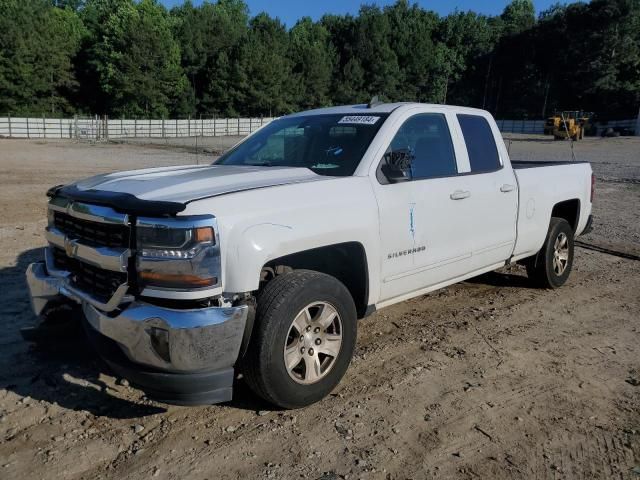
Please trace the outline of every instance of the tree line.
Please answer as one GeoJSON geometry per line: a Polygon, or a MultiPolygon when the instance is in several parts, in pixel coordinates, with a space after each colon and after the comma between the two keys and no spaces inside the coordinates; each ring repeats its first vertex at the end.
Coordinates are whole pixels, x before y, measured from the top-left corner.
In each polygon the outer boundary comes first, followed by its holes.
{"type": "Polygon", "coordinates": [[[314,107],[365,102],[375,95],[387,101],[415,101],[464,105],[486,108],[499,117],[542,118],[556,109],[585,109],[610,117],[634,117],[640,103],[640,0],[593,0],[589,3],[558,4],[536,16],[532,0],[513,0],[498,17],[459,11],[443,16],[405,0],[383,8],[364,4],[356,15],[324,15],[318,22],[304,17],[289,29],[279,20],[264,12],[252,17],[243,0],[220,0],[195,6],[189,1],[169,10],[154,0],[0,0],[0,114],[65,116],[75,114],[107,114],[113,117],[182,117],[202,115],[278,115],[314,107]]]}

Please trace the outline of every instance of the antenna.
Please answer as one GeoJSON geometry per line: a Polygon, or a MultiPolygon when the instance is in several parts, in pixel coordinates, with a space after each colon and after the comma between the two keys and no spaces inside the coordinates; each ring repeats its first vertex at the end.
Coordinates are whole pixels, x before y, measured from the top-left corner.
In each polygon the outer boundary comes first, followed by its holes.
{"type": "Polygon", "coordinates": [[[376,94],[370,101],[367,106],[369,109],[378,105],[379,105],[384,103],[380,101],[378,96],[376,94]]]}
{"type": "Polygon", "coordinates": [[[565,121],[564,112],[561,112],[561,117],[565,131],[569,140],[570,140],[570,146],[572,158],[575,163],[577,160],[574,150],[574,141],[572,137],[570,136],[567,125],[567,122],[565,121]]]}

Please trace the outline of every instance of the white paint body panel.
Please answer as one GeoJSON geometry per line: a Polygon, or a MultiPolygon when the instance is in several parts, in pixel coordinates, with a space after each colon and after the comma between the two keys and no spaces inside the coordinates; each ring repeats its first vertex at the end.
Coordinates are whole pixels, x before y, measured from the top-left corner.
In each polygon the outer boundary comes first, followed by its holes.
{"type": "Polygon", "coordinates": [[[211,214],[217,217],[222,258],[222,281],[224,292],[251,292],[258,288],[261,269],[269,261],[293,253],[344,242],[359,242],[366,252],[369,290],[368,305],[386,306],[496,268],[511,260],[533,255],[540,249],[546,235],[553,206],[563,200],[578,199],[581,205],[577,232],[583,231],[591,212],[590,191],[591,167],[585,163],[513,170],[504,143],[493,118],[487,112],[468,108],[408,103],[379,105],[369,109],[364,106],[336,107],[300,113],[389,114],[351,177],[328,177],[318,175],[306,169],[263,167],[216,166],[160,168],[98,176],[78,183],[78,187],[131,193],[142,199],[186,202],[188,207],[180,215],[211,214]],[[383,154],[404,121],[417,113],[440,113],[445,115],[452,137],[459,175],[382,186],[375,175],[383,154]],[[463,136],[456,117],[458,113],[480,115],[488,120],[497,144],[502,168],[494,173],[472,174],[463,136]],[[458,190],[471,192],[469,198],[453,201],[449,195],[458,190]],[[410,254],[393,257],[393,253],[412,249],[410,254]],[[414,253],[413,248],[427,247],[414,253]]]}
{"type": "MultiPolygon", "coordinates": [[[[258,289],[260,271],[268,261],[290,254],[314,248],[346,242],[358,242],[362,244],[369,259],[375,260],[380,259],[377,205],[368,178],[356,177],[324,177],[325,181],[286,185],[264,189],[258,189],[219,196],[191,203],[182,214],[187,215],[210,213],[217,217],[222,255],[223,287],[227,292],[246,292],[258,289]]],[[[379,285],[378,270],[372,267],[370,260],[369,277],[370,285],[379,285]]]]}
{"type": "Polygon", "coordinates": [[[591,210],[591,168],[589,164],[583,163],[574,165],[568,164],[517,169],[515,171],[519,187],[518,193],[519,199],[517,231],[518,231],[516,246],[513,254],[515,258],[522,258],[536,253],[544,241],[554,205],[568,199],[578,199],[580,203],[580,212],[576,232],[582,232],[586,226],[591,210]]]}
{"type": "Polygon", "coordinates": [[[248,166],[222,166],[210,165],[198,166],[185,166],[152,168],[99,175],[76,183],[77,187],[81,190],[93,189],[127,193],[144,200],[155,200],[177,202],[187,202],[200,198],[226,194],[244,190],[327,179],[307,169],[280,167],[265,168],[248,166]]]}

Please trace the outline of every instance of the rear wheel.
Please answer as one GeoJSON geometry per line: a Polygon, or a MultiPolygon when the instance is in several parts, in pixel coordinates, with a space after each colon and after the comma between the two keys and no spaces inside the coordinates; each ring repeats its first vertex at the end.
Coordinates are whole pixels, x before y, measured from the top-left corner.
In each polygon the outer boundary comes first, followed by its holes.
{"type": "Polygon", "coordinates": [[[333,277],[322,273],[304,270],[298,270],[277,277],[268,284],[259,296],[256,323],[244,363],[243,371],[248,384],[253,391],[271,403],[284,408],[298,408],[317,402],[331,392],[340,381],[347,369],[353,354],[357,333],[357,321],[356,310],[352,297],[344,285],[333,277]]]}
{"type": "Polygon", "coordinates": [[[570,225],[565,219],[552,217],[546,239],[541,249],[536,256],[532,257],[527,263],[527,272],[529,277],[535,285],[544,288],[558,288],[566,283],[572,268],[574,253],[574,232],[570,225]]]}

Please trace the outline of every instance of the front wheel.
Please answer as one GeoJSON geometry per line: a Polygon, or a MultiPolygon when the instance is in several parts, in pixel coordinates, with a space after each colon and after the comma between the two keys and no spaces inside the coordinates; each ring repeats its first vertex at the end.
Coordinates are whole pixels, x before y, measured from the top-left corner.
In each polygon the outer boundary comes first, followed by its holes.
{"type": "Polygon", "coordinates": [[[570,225],[565,219],[552,217],[546,239],[541,249],[536,256],[533,257],[526,263],[528,276],[535,285],[544,288],[558,288],[565,284],[571,272],[574,254],[574,232],[570,225]]]}
{"type": "Polygon", "coordinates": [[[322,273],[304,270],[297,270],[277,277],[267,284],[259,296],[255,329],[244,361],[243,372],[250,389],[266,400],[282,408],[299,408],[319,401],[333,390],[345,373],[353,355],[357,333],[357,318],[355,305],[349,292],[343,284],[333,277],[322,273]]]}

